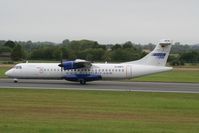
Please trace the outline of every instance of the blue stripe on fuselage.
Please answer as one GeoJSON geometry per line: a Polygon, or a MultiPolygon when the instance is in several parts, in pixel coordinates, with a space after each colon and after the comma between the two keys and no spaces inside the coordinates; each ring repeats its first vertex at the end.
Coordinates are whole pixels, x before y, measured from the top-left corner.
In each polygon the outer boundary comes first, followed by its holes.
{"type": "Polygon", "coordinates": [[[69,75],[65,75],[63,78],[66,80],[73,81],[80,81],[78,80],[83,79],[87,81],[91,81],[98,80],[102,79],[102,76],[101,75],[87,74],[67,74],[69,75]]]}

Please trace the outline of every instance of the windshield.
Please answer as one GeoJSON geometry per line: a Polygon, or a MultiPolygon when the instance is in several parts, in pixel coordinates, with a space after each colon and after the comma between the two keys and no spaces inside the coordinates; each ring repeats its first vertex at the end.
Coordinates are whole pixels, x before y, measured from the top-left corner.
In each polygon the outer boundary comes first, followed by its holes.
{"type": "Polygon", "coordinates": [[[16,69],[22,69],[22,66],[19,66],[17,65],[12,68],[16,69]]]}

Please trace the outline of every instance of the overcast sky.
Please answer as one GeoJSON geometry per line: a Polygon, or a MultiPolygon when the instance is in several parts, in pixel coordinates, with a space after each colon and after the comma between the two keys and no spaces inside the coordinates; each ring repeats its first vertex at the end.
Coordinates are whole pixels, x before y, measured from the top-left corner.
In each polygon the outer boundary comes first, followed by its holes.
{"type": "Polygon", "coordinates": [[[65,39],[74,40],[86,39],[95,40],[101,43],[121,43],[127,41],[131,41],[137,43],[147,43],[151,42],[154,43],[163,38],[169,38],[175,41],[192,44],[199,43],[199,0],[0,0],[0,40],[21,40],[25,41],[29,40],[36,41],[44,41],[61,42],[65,39]]]}

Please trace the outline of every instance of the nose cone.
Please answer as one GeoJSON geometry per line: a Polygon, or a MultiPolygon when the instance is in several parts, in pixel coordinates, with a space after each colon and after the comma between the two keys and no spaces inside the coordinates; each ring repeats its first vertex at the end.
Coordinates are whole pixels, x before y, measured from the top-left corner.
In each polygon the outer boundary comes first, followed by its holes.
{"type": "Polygon", "coordinates": [[[5,72],[5,75],[9,77],[11,76],[11,70],[9,70],[5,72]]]}

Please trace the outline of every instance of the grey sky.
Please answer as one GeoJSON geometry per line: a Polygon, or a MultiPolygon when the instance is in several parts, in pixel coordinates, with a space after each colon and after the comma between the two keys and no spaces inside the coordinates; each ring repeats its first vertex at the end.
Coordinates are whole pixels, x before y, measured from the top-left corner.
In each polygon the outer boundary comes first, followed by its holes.
{"type": "Polygon", "coordinates": [[[87,39],[96,40],[101,43],[121,43],[129,40],[138,43],[146,43],[151,42],[155,43],[162,38],[170,38],[175,41],[179,41],[183,43],[188,43],[190,44],[199,43],[199,0],[0,0],[0,40],[19,40],[46,41],[61,42],[62,40],[67,38],[71,40],[87,39]]]}

